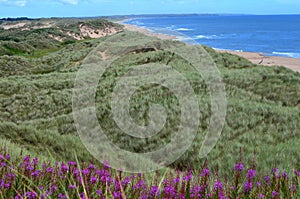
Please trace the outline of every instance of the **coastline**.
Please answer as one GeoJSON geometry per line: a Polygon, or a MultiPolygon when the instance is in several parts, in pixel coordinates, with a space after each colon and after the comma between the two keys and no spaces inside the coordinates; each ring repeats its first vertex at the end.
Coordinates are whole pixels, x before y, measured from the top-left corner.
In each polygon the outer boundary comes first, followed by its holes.
{"type": "Polygon", "coordinates": [[[119,23],[125,27],[125,29],[126,29],[130,31],[136,31],[144,34],[150,36],[154,36],[160,39],[175,40],[176,38],[176,36],[169,35],[165,34],[155,33],[148,30],[147,29],[136,26],[135,25],[125,24],[121,22],[117,22],[119,23]]]}
{"type": "Polygon", "coordinates": [[[283,66],[292,70],[296,72],[300,73],[300,58],[295,58],[276,56],[267,56],[263,54],[265,53],[253,52],[242,52],[227,50],[217,50],[215,51],[226,53],[228,53],[240,56],[245,58],[255,64],[267,66],[283,66]]]}
{"type": "MultiPolygon", "coordinates": [[[[232,50],[222,50],[214,49],[218,52],[228,53],[240,56],[245,58],[255,64],[267,66],[283,66],[292,70],[296,72],[300,73],[300,58],[295,58],[276,56],[267,56],[263,54],[265,53],[255,52],[240,52],[232,50]]],[[[127,21],[130,19],[127,19],[122,21],[116,22],[124,26],[126,30],[133,31],[137,31],[144,34],[149,36],[153,36],[157,37],[161,39],[166,39],[173,40],[177,39],[176,36],[169,35],[156,33],[150,31],[145,28],[143,28],[133,25],[123,23],[127,21]]]]}

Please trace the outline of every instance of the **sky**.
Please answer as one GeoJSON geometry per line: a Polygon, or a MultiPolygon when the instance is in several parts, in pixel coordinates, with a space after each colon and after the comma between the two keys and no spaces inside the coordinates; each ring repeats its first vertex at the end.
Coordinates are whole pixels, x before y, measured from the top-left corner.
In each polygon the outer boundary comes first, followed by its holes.
{"type": "Polygon", "coordinates": [[[0,18],[13,17],[29,17],[33,18],[48,17],[78,17],[101,16],[119,15],[142,14],[171,14],[194,13],[216,13],[239,14],[300,14],[300,0],[0,0],[0,18]]]}

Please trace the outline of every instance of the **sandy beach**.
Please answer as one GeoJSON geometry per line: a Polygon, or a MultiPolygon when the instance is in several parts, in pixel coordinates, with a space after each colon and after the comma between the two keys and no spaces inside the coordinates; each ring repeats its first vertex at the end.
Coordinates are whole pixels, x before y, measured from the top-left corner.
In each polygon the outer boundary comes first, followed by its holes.
{"type": "Polygon", "coordinates": [[[281,57],[277,56],[266,56],[262,53],[250,52],[242,52],[223,50],[216,50],[220,52],[225,52],[237,55],[245,58],[252,62],[252,63],[261,65],[270,66],[284,66],[292,70],[300,73],[300,59],[298,58],[281,57]]]}
{"type": "MultiPolygon", "coordinates": [[[[216,50],[219,52],[225,52],[237,55],[245,58],[252,62],[252,63],[261,65],[270,66],[283,66],[300,73],[300,58],[278,57],[280,56],[267,56],[262,53],[254,52],[243,52],[224,50],[216,50]]],[[[155,36],[161,39],[176,39],[176,37],[174,36],[162,34],[158,34],[151,32],[147,29],[132,25],[126,24],[124,24],[121,20],[120,24],[124,25],[127,30],[133,31],[137,31],[150,36],[155,36]]]]}
{"type": "Polygon", "coordinates": [[[173,40],[171,39],[176,39],[176,37],[171,35],[162,34],[154,33],[144,28],[139,27],[134,25],[125,24],[121,23],[127,30],[133,31],[137,31],[149,36],[153,36],[157,37],[161,39],[168,39],[173,40]]]}

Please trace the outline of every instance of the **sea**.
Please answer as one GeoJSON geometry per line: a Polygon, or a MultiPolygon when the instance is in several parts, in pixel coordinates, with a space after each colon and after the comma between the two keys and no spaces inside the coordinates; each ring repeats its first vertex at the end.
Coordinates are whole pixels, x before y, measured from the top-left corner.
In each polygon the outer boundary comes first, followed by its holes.
{"type": "Polygon", "coordinates": [[[188,38],[199,44],[206,45],[218,49],[251,52],[259,52],[271,56],[282,56],[287,57],[300,58],[300,15],[169,15],[163,15],[159,16],[137,17],[126,21],[125,23],[142,27],[150,30],[151,31],[163,33],[162,29],[168,30],[168,34],[176,33],[175,35],[184,42],[188,38]],[[177,35],[183,35],[182,37],[177,35]]]}

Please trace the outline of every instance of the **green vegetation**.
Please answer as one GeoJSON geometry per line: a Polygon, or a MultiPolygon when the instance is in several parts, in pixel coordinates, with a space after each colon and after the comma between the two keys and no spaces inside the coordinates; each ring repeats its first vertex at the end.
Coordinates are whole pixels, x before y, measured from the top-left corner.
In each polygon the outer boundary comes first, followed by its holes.
{"type": "MultiPolygon", "coordinates": [[[[87,38],[80,41],[63,34],[58,30],[66,30],[76,33],[80,22],[76,19],[64,19],[55,21],[57,27],[24,31],[17,29],[9,31],[1,29],[0,34],[0,93],[0,143],[6,146],[13,154],[17,154],[21,147],[25,147],[27,153],[32,156],[47,157],[51,154],[55,160],[61,161],[76,160],[75,153],[80,161],[89,161],[93,159],[81,142],[77,134],[72,114],[72,94],[76,73],[82,62],[89,52],[106,38],[94,39],[87,38]],[[45,37],[50,33],[65,38],[62,42],[45,37]]],[[[253,64],[243,58],[225,53],[218,53],[208,47],[204,47],[215,61],[226,86],[228,107],[225,126],[218,142],[207,158],[213,169],[222,168],[221,174],[227,173],[237,160],[236,154],[242,149],[245,164],[250,164],[256,159],[256,168],[265,173],[275,166],[288,171],[293,168],[300,169],[300,158],[298,146],[300,142],[300,109],[295,106],[300,98],[300,74],[280,66],[268,67],[253,64]]],[[[168,119],[165,127],[159,135],[147,140],[140,140],[124,135],[113,120],[110,106],[111,94],[117,79],[137,65],[151,62],[168,64],[184,74],[190,82],[198,97],[202,116],[198,135],[193,145],[172,167],[182,169],[198,169],[206,160],[198,157],[204,134],[207,130],[211,113],[209,92],[203,78],[194,71],[184,71],[189,65],[181,58],[159,49],[142,53],[131,53],[117,60],[105,73],[99,84],[96,96],[97,115],[100,123],[110,139],[121,147],[134,152],[145,152],[150,151],[169,142],[171,134],[178,128],[180,117],[180,111],[177,98],[165,88],[157,85],[147,85],[136,92],[131,99],[130,115],[139,124],[147,123],[149,104],[154,103],[162,104],[167,110],[168,119]]],[[[142,37],[150,42],[154,39],[137,33],[124,31],[116,34],[129,38],[142,37]]],[[[99,27],[116,26],[110,22],[102,23],[102,20],[85,22],[91,26],[99,27]]],[[[107,36],[111,39],[117,35],[107,36]]],[[[185,45],[177,41],[177,45],[185,45]]],[[[172,41],[160,41],[166,43],[172,41]]]]}
{"type": "Polygon", "coordinates": [[[83,25],[93,29],[95,31],[107,28],[117,28],[121,30],[123,26],[101,19],[41,19],[33,20],[25,19],[7,23],[9,22],[5,20],[1,20],[0,35],[0,55],[20,55],[25,56],[31,58],[36,58],[41,57],[51,52],[57,51],[69,44],[76,43],[80,39],[88,39],[89,37],[85,35],[80,31],[80,27],[83,25]],[[3,27],[10,28],[5,30],[3,27]]]}

